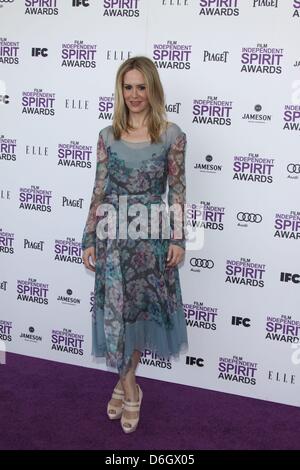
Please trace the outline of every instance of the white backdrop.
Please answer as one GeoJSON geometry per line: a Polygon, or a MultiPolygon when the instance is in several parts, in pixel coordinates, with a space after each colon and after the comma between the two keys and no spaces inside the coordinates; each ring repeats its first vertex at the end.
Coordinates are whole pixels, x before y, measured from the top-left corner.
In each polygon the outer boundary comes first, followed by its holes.
{"type": "Polygon", "coordinates": [[[96,147],[99,130],[111,123],[115,74],[119,64],[129,56],[143,54],[155,60],[164,86],[169,119],[186,131],[188,139],[186,162],[190,227],[203,227],[204,241],[202,249],[187,250],[185,262],[180,271],[189,335],[189,352],[178,361],[155,357],[149,350],[144,352],[138,373],[143,376],[298,406],[300,402],[300,320],[299,307],[300,257],[299,253],[300,213],[299,199],[300,59],[299,49],[300,1],[214,0],[0,0],[1,35],[0,42],[0,165],[1,216],[0,231],[0,348],[26,355],[106,370],[104,361],[94,362],[91,355],[91,311],[93,303],[93,275],[86,272],[81,263],[80,243],[90,201],[95,169],[96,147]]]}

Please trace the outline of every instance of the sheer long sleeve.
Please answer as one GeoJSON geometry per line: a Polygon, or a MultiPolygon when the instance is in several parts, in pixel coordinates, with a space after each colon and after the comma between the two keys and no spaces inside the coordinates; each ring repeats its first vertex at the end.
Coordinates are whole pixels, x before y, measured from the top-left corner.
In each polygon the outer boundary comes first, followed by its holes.
{"type": "Polygon", "coordinates": [[[90,206],[86,223],[83,234],[82,241],[82,249],[84,250],[96,244],[96,228],[98,220],[96,213],[98,207],[101,203],[103,199],[107,173],[107,152],[105,146],[104,139],[101,131],[100,131],[98,140],[97,145],[97,150],[96,171],[94,185],[91,200],[90,206]]]}
{"type": "Polygon", "coordinates": [[[175,210],[170,212],[171,239],[171,243],[179,246],[185,249],[186,244],[185,229],[185,215],[186,193],[185,159],[186,143],[186,134],[177,127],[178,131],[171,145],[168,154],[168,186],[169,184],[168,201],[169,207],[173,206],[175,210]]]}

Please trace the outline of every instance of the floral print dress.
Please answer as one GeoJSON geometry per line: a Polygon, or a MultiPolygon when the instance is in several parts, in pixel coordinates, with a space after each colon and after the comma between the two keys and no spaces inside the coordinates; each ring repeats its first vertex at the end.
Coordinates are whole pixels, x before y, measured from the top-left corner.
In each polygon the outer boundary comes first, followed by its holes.
{"type": "MultiPolygon", "coordinates": [[[[168,185],[167,201],[169,206],[180,204],[183,216],[186,192],[185,177],[185,158],[186,136],[176,124],[169,124],[159,143],[143,142],[130,142],[120,139],[114,139],[112,125],[100,130],[97,146],[97,156],[96,173],[90,207],[82,239],[82,250],[94,246],[96,250],[95,279],[95,299],[92,320],[92,354],[99,357],[105,356],[107,365],[117,369],[120,375],[125,374],[131,364],[130,358],[134,350],[143,352],[146,348],[168,361],[171,356],[177,356],[187,345],[187,331],[183,307],[178,267],[166,267],[166,261],[169,244],[176,244],[185,249],[185,232],[183,223],[180,237],[174,227],[175,220],[185,220],[171,217],[169,237],[162,236],[162,215],[158,216],[160,221],[158,234],[150,233],[151,207],[156,204],[167,207],[162,198],[168,185]],[[130,213],[131,204],[141,204],[149,210],[149,216],[146,225],[149,229],[149,236],[124,236],[124,222],[129,226],[137,216],[130,213]],[[99,235],[99,222],[104,220],[104,210],[108,203],[115,211],[112,226],[116,230],[106,233],[117,234],[104,237],[99,235]],[[121,205],[121,201],[127,203],[128,212],[121,205]]],[[[110,219],[105,212],[106,221],[110,219]]]]}

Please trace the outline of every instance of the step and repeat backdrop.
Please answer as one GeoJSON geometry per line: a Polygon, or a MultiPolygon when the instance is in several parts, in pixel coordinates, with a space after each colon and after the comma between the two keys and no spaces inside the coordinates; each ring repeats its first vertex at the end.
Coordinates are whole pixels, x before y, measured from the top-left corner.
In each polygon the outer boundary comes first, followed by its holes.
{"type": "Polygon", "coordinates": [[[89,207],[95,172],[96,148],[99,130],[111,123],[114,109],[114,82],[117,69],[122,61],[136,55],[146,55],[155,61],[165,89],[168,117],[186,132],[188,140],[186,159],[187,185],[187,219],[189,232],[197,240],[189,243],[180,273],[190,349],[178,359],[157,357],[153,351],[144,350],[138,372],[142,376],[297,406],[300,402],[300,314],[299,310],[300,280],[300,168],[299,142],[300,120],[300,0],[0,0],[0,167],[0,305],[0,349],[25,355],[107,371],[104,359],[94,360],[91,354],[91,319],[94,300],[94,276],[83,268],[81,257],[81,238],[89,207]]]}

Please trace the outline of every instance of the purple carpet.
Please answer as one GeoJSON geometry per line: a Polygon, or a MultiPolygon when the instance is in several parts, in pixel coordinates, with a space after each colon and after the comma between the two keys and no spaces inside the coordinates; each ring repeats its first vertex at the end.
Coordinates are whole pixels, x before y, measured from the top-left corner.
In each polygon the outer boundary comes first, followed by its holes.
{"type": "Polygon", "coordinates": [[[300,410],[295,407],[180,385],[171,384],[155,380],[140,378],[139,382],[144,392],[144,396],[140,423],[136,432],[126,436],[120,427],[119,421],[109,421],[106,415],[106,405],[117,378],[116,374],[12,354],[6,354],[6,365],[0,365],[1,383],[0,418],[0,449],[71,450],[213,450],[252,450],[299,449],[300,410]]]}

